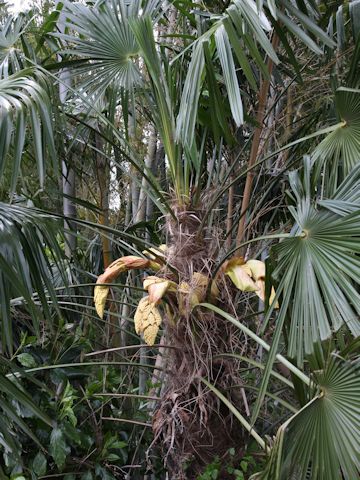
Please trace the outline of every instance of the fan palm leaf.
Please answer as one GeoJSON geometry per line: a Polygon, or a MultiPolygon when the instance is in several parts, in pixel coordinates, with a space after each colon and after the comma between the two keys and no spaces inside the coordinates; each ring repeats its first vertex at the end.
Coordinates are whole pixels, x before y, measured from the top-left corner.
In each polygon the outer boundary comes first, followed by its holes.
{"type": "Polygon", "coordinates": [[[57,236],[61,231],[60,225],[55,222],[47,215],[37,210],[17,205],[11,205],[0,203],[0,295],[1,329],[2,351],[13,352],[13,326],[11,309],[17,306],[24,308],[30,313],[33,324],[34,331],[39,334],[39,324],[40,318],[44,318],[51,322],[51,313],[48,305],[49,297],[56,307],[56,293],[53,286],[51,263],[55,263],[61,273],[63,271],[63,282],[66,286],[66,276],[64,266],[61,262],[62,253],[58,243],[57,236]],[[38,307],[42,306],[42,316],[38,307]]]}
{"type": "MultiPolygon", "coordinates": [[[[273,2],[268,3],[270,14],[268,19],[261,3],[250,0],[234,0],[222,15],[213,15],[214,24],[200,37],[193,43],[193,57],[200,57],[200,51],[211,42],[214,36],[217,48],[213,51],[214,57],[216,52],[220,61],[223,77],[233,118],[237,127],[243,123],[243,110],[241,90],[238,80],[236,67],[233,57],[234,55],[237,59],[246,79],[252,87],[256,89],[256,84],[250,62],[259,69],[265,77],[269,76],[261,51],[265,52],[276,65],[280,62],[267,34],[271,29],[270,18],[279,18],[282,23],[282,27],[299,39],[310,49],[321,55],[322,50],[307,32],[308,31],[321,42],[332,48],[335,44],[326,33],[321,30],[313,19],[305,15],[291,3],[284,0],[280,1],[279,7],[273,2]]],[[[190,94],[187,88],[184,91],[177,120],[177,139],[185,145],[192,145],[194,136],[193,121],[197,107],[201,90],[198,83],[199,78],[206,80],[204,62],[191,61],[187,75],[186,84],[193,84],[193,90],[190,94]],[[192,103],[188,103],[189,98],[193,99],[192,103]]],[[[213,60],[211,67],[214,70],[213,60]]]]}
{"type": "Polygon", "coordinates": [[[78,55],[83,58],[90,60],[90,64],[78,68],[77,73],[93,73],[90,77],[82,82],[82,89],[86,91],[89,96],[93,95],[97,96],[105,91],[108,86],[112,85],[129,89],[141,83],[141,75],[136,61],[139,51],[138,45],[129,25],[129,19],[139,15],[140,7],[140,2],[134,2],[130,5],[123,1],[112,0],[107,2],[103,2],[91,8],[85,5],[65,2],[64,13],[66,20],[65,26],[73,33],[67,34],[63,33],[53,34],[69,44],[64,53],[78,55]],[[96,83],[93,76],[96,75],[96,83]]]}
{"type": "Polygon", "coordinates": [[[318,172],[322,171],[322,167],[326,164],[329,180],[329,187],[334,191],[338,185],[349,173],[359,161],[360,157],[360,90],[345,88],[340,88],[336,91],[335,98],[336,111],[342,122],[340,126],[323,139],[321,143],[316,147],[312,155],[313,160],[317,163],[317,168],[318,172]]]}
{"type": "MultiPolygon", "coordinates": [[[[356,338],[360,333],[360,323],[358,319],[360,311],[360,296],[353,284],[359,284],[360,272],[359,248],[360,226],[360,210],[340,215],[315,204],[311,199],[310,160],[305,160],[304,178],[301,180],[298,172],[291,172],[290,183],[298,205],[289,209],[296,222],[289,237],[273,248],[277,261],[277,265],[273,274],[276,279],[286,275],[286,282],[282,282],[279,289],[287,300],[282,302],[279,317],[284,318],[286,310],[289,314],[289,356],[297,359],[298,363],[302,363],[303,356],[314,352],[315,345],[328,338],[344,324],[356,338]]],[[[353,191],[359,189],[359,174],[352,181],[353,191]]],[[[336,196],[336,201],[343,201],[344,188],[340,188],[340,195],[336,196]]]]}
{"type": "Polygon", "coordinates": [[[47,163],[45,153],[49,153],[53,168],[57,169],[57,158],[54,144],[51,111],[51,104],[44,76],[33,69],[26,69],[9,76],[0,79],[0,175],[3,173],[8,160],[9,148],[13,146],[12,173],[11,190],[14,190],[19,173],[22,155],[25,147],[26,131],[27,125],[31,127],[35,156],[37,163],[39,178],[42,187],[44,183],[47,163]]]}
{"type": "Polygon", "coordinates": [[[340,216],[346,215],[360,210],[360,191],[359,187],[360,177],[360,163],[351,172],[351,173],[341,184],[331,199],[320,200],[318,204],[340,216]]]}
{"type": "Polygon", "coordinates": [[[89,95],[97,97],[105,92],[108,86],[130,90],[142,84],[142,76],[138,66],[139,46],[130,26],[130,20],[142,16],[149,16],[156,20],[161,15],[164,1],[158,0],[147,1],[144,6],[140,1],[128,2],[124,0],[110,0],[97,3],[91,7],[78,3],[64,2],[63,21],[68,33],[56,33],[52,34],[68,45],[62,52],[66,54],[76,55],[89,61],[75,69],[75,73],[84,75],[81,82],[81,89],[89,95]]]}
{"type": "Polygon", "coordinates": [[[0,78],[7,78],[12,73],[14,73],[22,68],[22,62],[21,57],[15,46],[20,38],[24,28],[25,28],[25,19],[19,15],[17,18],[9,17],[5,22],[0,31],[0,78]]]}
{"type": "Polygon", "coordinates": [[[333,355],[323,371],[316,372],[313,379],[316,383],[316,394],[304,407],[281,426],[277,434],[266,469],[262,473],[254,475],[251,480],[285,480],[291,478],[302,480],[309,478],[313,480],[352,480],[359,477],[360,469],[360,451],[358,437],[360,426],[360,363],[358,359],[352,362],[344,360],[333,355]]]}

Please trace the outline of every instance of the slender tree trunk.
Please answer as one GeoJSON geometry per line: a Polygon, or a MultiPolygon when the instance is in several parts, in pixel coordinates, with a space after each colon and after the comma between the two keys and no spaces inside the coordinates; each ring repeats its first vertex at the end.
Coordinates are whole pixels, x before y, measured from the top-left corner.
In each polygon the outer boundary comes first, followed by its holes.
{"type": "MultiPolygon", "coordinates": [[[[76,218],[76,207],[70,197],[76,198],[76,181],[75,170],[71,164],[74,157],[73,149],[71,154],[67,156],[67,162],[64,157],[62,160],[62,188],[64,196],[63,197],[63,214],[65,218],[64,222],[65,254],[67,258],[72,258],[76,249],[77,238],[75,232],[72,232],[75,228],[73,223],[68,219],[76,218]]],[[[69,69],[62,69],[59,75],[59,97],[61,104],[65,103],[68,91],[68,87],[71,86],[71,75],[69,69]]],[[[60,31],[64,30],[63,24],[60,22],[58,23],[60,31]]],[[[59,55],[59,59],[61,62],[61,58],[59,55]]]]}
{"type": "Polygon", "coordinates": [[[64,235],[65,239],[65,254],[67,258],[72,258],[76,249],[77,238],[74,230],[75,228],[73,223],[68,219],[76,218],[76,209],[75,205],[71,199],[66,197],[76,197],[75,180],[75,170],[63,160],[62,163],[62,170],[63,192],[64,196],[63,199],[63,214],[65,218],[64,223],[64,227],[65,231],[64,235]]]}
{"type": "Polygon", "coordinates": [[[136,221],[138,205],[139,203],[139,191],[140,191],[138,183],[138,173],[132,166],[131,169],[131,197],[132,217],[132,221],[135,222],[136,221]]]}
{"type": "Polygon", "coordinates": [[[130,225],[131,220],[132,206],[131,184],[131,180],[129,179],[127,196],[127,200],[125,212],[125,226],[130,225]]]}
{"type": "MultiPolygon", "coordinates": [[[[138,205],[139,199],[139,191],[138,172],[132,165],[130,168],[130,182],[132,217],[132,221],[134,222],[136,218],[137,214],[138,205]]],[[[134,145],[136,139],[135,122],[135,115],[133,111],[133,114],[129,115],[128,124],[128,128],[129,138],[130,142],[134,145]]]]}
{"type": "Polygon", "coordinates": [[[166,171],[165,158],[165,154],[164,147],[161,141],[160,140],[156,153],[156,174],[159,180],[159,184],[161,188],[165,190],[167,184],[166,171]]]}
{"type": "MultiPolygon", "coordinates": [[[[152,169],[155,159],[156,155],[156,151],[157,135],[154,126],[150,124],[149,126],[150,136],[149,134],[147,153],[145,160],[145,165],[144,172],[146,173],[152,169]]],[[[136,217],[135,221],[140,222],[148,220],[146,216],[147,206],[147,199],[149,196],[147,193],[147,186],[148,188],[147,180],[143,177],[138,199],[138,205],[136,217]]]]}
{"type": "MultiPolygon", "coordinates": [[[[105,156],[100,153],[96,152],[96,173],[99,189],[99,208],[101,212],[98,220],[100,225],[109,226],[109,210],[110,188],[110,167],[108,161],[105,156]]],[[[108,267],[112,261],[111,250],[111,243],[107,233],[100,232],[101,238],[103,256],[104,270],[108,267]]],[[[101,152],[103,149],[103,144],[102,139],[99,134],[95,133],[95,139],[96,149],[101,152]]]]}
{"type": "MultiPolygon", "coordinates": [[[[257,159],[265,115],[265,110],[269,93],[270,81],[273,68],[273,62],[271,58],[268,58],[267,67],[269,74],[269,79],[264,79],[262,82],[258,98],[258,110],[256,118],[257,126],[255,130],[250,153],[248,168],[253,167],[257,159]]],[[[240,214],[240,218],[238,228],[236,245],[239,246],[244,238],[246,227],[245,229],[246,219],[246,212],[249,206],[254,176],[254,170],[250,170],[247,175],[245,184],[243,197],[240,214]]],[[[275,51],[279,43],[279,39],[276,33],[273,34],[272,45],[275,51]]]]}

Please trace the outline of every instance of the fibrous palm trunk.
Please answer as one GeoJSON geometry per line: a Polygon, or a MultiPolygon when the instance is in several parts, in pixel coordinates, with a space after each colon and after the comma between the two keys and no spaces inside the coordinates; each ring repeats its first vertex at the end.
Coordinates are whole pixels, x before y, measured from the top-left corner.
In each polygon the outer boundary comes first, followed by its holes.
{"type": "MultiPolygon", "coordinates": [[[[211,281],[211,273],[219,248],[217,238],[214,232],[200,232],[199,227],[203,214],[202,208],[190,209],[173,205],[177,222],[171,217],[167,218],[168,245],[166,262],[172,269],[163,268],[159,275],[175,282],[180,286],[175,296],[169,295],[164,322],[165,344],[172,348],[166,349],[165,365],[167,374],[162,396],[153,418],[154,442],[161,446],[164,457],[164,462],[172,479],[195,479],[205,466],[217,457],[224,458],[231,446],[244,444],[243,433],[229,411],[203,382],[205,380],[219,388],[241,411],[244,406],[240,391],[242,386],[237,362],[223,355],[233,351],[242,352],[244,348],[243,340],[233,326],[213,313],[194,305],[207,300],[212,296],[209,285],[211,281]]],[[[224,279],[216,282],[220,291],[216,302],[228,312],[231,308],[232,288],[224,279]]],[[[221,478],[227,478],[223,472],[221,478]]]]}
{"type": "MultiPolygon", "coordinates": [[[[235,257],[225,262],[213,280],[212,273],[220,251],[218,232],[199,228],[204,219],[204,209],[200,206],[207,203],[205,198],[194,207],[173,202],[172,208],[173,216],[166,217],[167,239],[167,249],[160,247],[143,253],[147,258],[136,256],[124,256],[112,263],[98,279],[94,295],[98,314],[103,317],[106,299],[110,288],[106,283],[112,283],[119,274],[128,270],[150,268],[157,272],[157,276],[151,275],[144,278],[143,285],[148,294],[140,300],[134,316],[135,332],[142,335],[149,346],[154,345],[160,324],[163,325],[162,353],[166,352],[162,368],[156,363],[155,370],[166,372],[159,401],[153,415],[154,445],[160,446],[166,467],[172,480],[195,479],[205,466],[217,457],[225,460],[230,448],[239,445],[237,453],[241,457],[246,436],[233,417],[226,404],[232,403],[241,412],[249,414],[240,372],[239,355],[252,356],[246,353],[248,346],[243,335],[221,315],[214,314],[213,306],[209,309],[200,304],[205,302],[216,304],[223,310],[237,317],[241,316],[234,306],[235,287],[243,291],[256,291],[260,298],[264,298],[265,278],[265,264],[255,259],[245,263],[241,257],[235,257]]],[[[226,479],[226,473],[222,471],[221,478],[226,479]]]]}

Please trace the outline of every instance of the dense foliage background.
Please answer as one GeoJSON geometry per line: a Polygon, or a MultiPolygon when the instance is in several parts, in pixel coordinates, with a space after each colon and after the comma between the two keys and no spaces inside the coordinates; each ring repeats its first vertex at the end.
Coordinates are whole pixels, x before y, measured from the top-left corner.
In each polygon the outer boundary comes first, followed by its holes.
{"type": "Polygon", "coordinates": [[[356,480],[360,471],[359,283],[360,273],[360,1],[272,0],[195,1],[181,0],[101,0],[76,2],[35,2],[28,11],[13,17],[6,4],[1,4],[0,62],[0,479],[183,479],[356,480]],[[134,330],[134,315],[148,288],[143,281],[145,274],[167,284],[156,304],[161,318],[153,346],[134,330]],[[95,281],[104,272],[110,290],[102,319],[93,300],[95,281]],[[141,260],[135,267],[111,266],[114,259],[132,256],[141,260]],[[250,258],[266,262],[260,275],[244,265],[250,258]],[[150,251],[165,243],[167,250],[152,250],[158,273],[148,261],[150,251]]]}

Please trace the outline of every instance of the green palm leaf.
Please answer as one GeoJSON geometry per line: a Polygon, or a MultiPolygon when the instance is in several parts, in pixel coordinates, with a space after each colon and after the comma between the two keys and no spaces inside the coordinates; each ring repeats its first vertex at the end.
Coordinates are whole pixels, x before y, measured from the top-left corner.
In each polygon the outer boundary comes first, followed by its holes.
{"type": "Polygon", "coordinates": [[[89,61],[76,70],[78,74],[83,74],[80,79],[80,85],[73,92],[75,96],[83,96],[83,92],[92,98],[91,102],[93,106],[110,84],[116,93],[122,88],[131,91],[142,82],[142,76],[138,68],[137,63],[142,56],[151,80],[150,85],[150,92],[142,92],[150,108],[165,149],[176,191],[179,192],[182,175],[180,162],[177,162],[177,150],[174,140],[175,121],[173,117],[173,111],[161,60],[154,37],[153,18],[157,19],[161,14],[161,0],[155,0],[146,3],[145,8],[141,8],[141,2],[128,2],[124,0],[108,0],[92,7],[66,2],[66,27],[74,33],[70,34],[59,33],[54,35],[75,47],[64,49],[65,53],[75,54],[89,61]]]}
{"type": "Polygon", "coordinates": [[[317,393],[304,407],[280,427],[273,445],[269,461],[265,471],[252,477],[252,480],[285,480],[292,478],[303,480],[310,478],[314,480],[352,480],[359,478],[360,468],[360,444],[359,440],[360,418],[360,361],[347,362],[333,355],[323,371],[317,372],[314,379],[317,386],[317,393]]]}
{"type": "Polygon", "coordinates": [[[228,95],[228,99],[233,119],[238,126],[243,123],[243,107],[232,50],[233,48],[246,77],[254,87],[255,80],[246,54],[248,49],[250,50],[250,59],[254,60],[257,66],[266,74],[266,68],[260,53],[257,48],[257,43],[276,63],[280,62],[264,30],[270,29],[270,25],[263,12],[257,13],[255,4],[247,0],[235,0],[220,19],[216,15],[214,25],[202,36],[197,39],[193,46],[193,58],[189,66],[177,121],[177,140],[181,141],[183,145],[192,145],[194,138],[194,128],[189,128],[189,118],[193,126],[201,90],[200,86],[205,78],[205,65],[202,52],[214,38],[218,57],[220,61],[224,82],[228,95]],[[195,61],[194,57],[201,58],[201,61],[195,61]],[[191,98],[191,104],[187,101],[191,98]]]}
{"type": "MultiPolygon", "coordinates": [[[[200,58],[200,50],[215,38],[217,55],[220,61],[231,112],[237,126],[243,123],[242,101],[237,76],[237,68],[233,59],[234,53],[245,76],[253,88],[257,88],[251,64],[259,69],[265,77],[269,76],[264,59],[264,52],[277,65],[280,61],[270,41],[268,34],[271,30],[271,25],[263,9],[262,4],[257,6],[253,0],[233,0],[223,15],[210,17],[214,22],[204,35],[198,38],[193,46],[193,55],[200,58]]],[[[278,17],[282,22],[282,29],[285,24],[286,30],[298,38],[309,48],[318,54],[322,54],[322,50],[312,37],[316,38],[329,47],[335,46],[334,42],[317,26],[316,22],[296,8],[290,3],[282,0],[280,9],[276,7],[275,2],[267,2],[271,14],[274,18],[278,17]],[[289,13],[282,13],[286,8],[289,13]],[[307,32],[311,33],[311,37],[307,32]]],[[[196,112],[201,91],[199,87],[199,78],[203,82],[205,78],[205,66],[203,60],[199,62],[191,61],[187,74],[186,86],[192,85],[192,89],[185,88],[180,107],[177,125],[177,138],[185,145],[192,145],[194,137],[194,129],[188,127],[188,119],[191,119],[191,126],[196,112]],[[186,102],[190,97],[194,101],[190,103],[186,102]]]]}
{"type": "Polygon", "coordinates": [[[37,161],[38,171],[41,187],[44,183],[46,166],[46,158],[44,154],[48,151],[54,168],[57,169],[57,163],[52,130],[51,105],[44,77],[33,69],[26,69],[4,78],[0,78],[0,107],[1,111],[0,122],[0,176],[4,171],[7,161],[7,156],[10,146],[13,145],[12,175],[11,190],[13,191],[19,174],[21,159],[25,143],[25,134],[27,125],[31,126],[35,155],[37,161]]]}
{"type": "Polygon", "coordinates": [[[339,187],[332,198],[320,201],[319,204],[331,211],[341,216],[360,210],[360,191],[359,187],[360,179],[360,162],[345,179],[339,187]]]}
{"type": "Polygon", "coordinates": [[[62,253],[57,240],[57,234],[61,232],[61,226],[51,220],[49,216],[35,210],[21,206],[0,203],[0,307],[2,351],[13,352],[13,329],[11,309],[19,305],[27,309],[31,316],[35,333],[39,333],[39,320],[44,318],[51,322],[51,313],[48,306],[48,295],[56,308],[56,294],[52,281],[52,268],[51,263],[55,263],[59,271],[63,273],[63,281],[66,286],[66,275],[64,266],[61,262],[62,253]],[[38,300],[33,299],[35,293],[38,300]],[[42,306],[42,314],[38,307],[42,306]],[[46,252],[45,246],[49,249],[46,252]]]}
{"type": "Polygon", "coordinates": [[[328,165],[329,175],[329,187],[334,191],[340,181],[345,178],[359,161],[360,157],[360,90],[345,88],[339,88],[335,95],[335,99],[336,111],[342,122],[340,126],[326,137],[322,141],[316,148],[313,153],[312,157],[317,163],[317,171],[320,172],[323,165],[328,165]]]}
{"type": "Polygon", "coordinates": [[[0,365],[1,369],[8,372],[8,374],[0,373],[0,409],[1,413],[0,428],[0,434],[2,437],[2,444],[5,452],[14,459],[17,455],[21,448],[18,441],[15,430],[20,429],[39,446],[41,447],[39,440],[29,426],[23,417],[19,408],[20,405],[26,409],[31,415],[40,419],[47,425],[52,426],[53,422],[49,416],[43,412],[39,406],[35,404],[29,393],[25,391],[20,377],[24,376],[26,380],[32,382],[32,386],[40,387],[45,392],[47,389],[46,385],[35,378],[32,375],[21,369],[12,361],[7,360],[0,355],[0,365]]]}
{"type": "Polygon", "coordinates": [[[202,42],[197,42],[193,47],[192,56],[189,68],[193,72],[192,76],[188,75],[186,78],[182,93],[180,110],[177,119],[176,134],[176,138],[182,140],[185,145],[188,139],[192,139],[196,125],[198,105],[203,78],[202,80],[204,65],[204,52],[202,42]],[[187,108],[191,106],[194,108],[187,108]]]}
{"type": "Polygon", "coordinates": [[[310,162],[306,160],[303,180],[301,181],[298,172],[291,172],[290,181],[298,206],[289,208],[296,222],[289,237],[273,248],[277,261],[277,266],[273,274],[275,278],[287,278],[287,282],[282,282],[277,292],[285,297],[278,316],[284,319],[285,311],[289,313],[289,356],[297,359],[298,363],[302,363],[303,355],[314,353],[315,345],[328,338],[344,324],[354,336],[360,335],[360,323],[358,317],[360,310],[360,296],[353,284],[359,284],[360,272],[359,244],[360,232],[360,214],[359,210],[341,216],[313,203],[310,197],[310,162]]]}
{"type": "Polygon", "coordinates": [[[0,77],[7,77],[9,74],[14,73],[22,68],[21,63],[21,58],[18,51],[14,46],[21,36],[25,22],[23,17],[19,16],[17,18],[9,17],[5,22],[0,31],[0,77]]]}
{"type": "Polygon", "coordinates": [[[237,78],[235,66],[232,54],[231,45],[224,26],[223,25],[215,32],[215,38],[219,59],[223,70],[224,80],[228,93],[230,106],[235,123],[239,126],[243,123],[243,108],[238,81],[237,78]]]}
{"type": "Polygon", "coordinates": [[[22,156],[26,146],[26,136],[27,126],[31,127],[35,157],[37,162],[39,178],[42,187],[44,183],[46,164],[46,156],[48,152],[53,167],[57,169],[57,164],[52,131],[51,104],[48,93],[48,85],[43,75],[33,68],[24,68],[26,60],[17,47],[24,38],[23,34],[27,27],[26,17],[18,16],[17,18],[9,17],[5,22],[0,31],[0,107],[1,111],[0,120],[0,176],[2,175],[6,166],[10,159],[8,154],[11,149],[11,157],[12,170],[10,193],[14,191],[19,174],[22,156]]]}
{"type": "Polygon", "coordinates": [[[131,89],[142,82],[142,78],[137,63],[139,48],[138,44],[129,24],[129,20],[140,15],[140,2],[136,1],[129,4],[122,0],[110,0],[91,7],[77,3],[65,2],[66,27],[71,32],[54,34],[69,45],[63,53],[74,54],[90,61],[79,68],[75,72],[85,74],[85,79],[91,71],[91,76],[82,81],[82,89],[86,91],[88,95],[101,95],[109,85],[131,89]]]}

